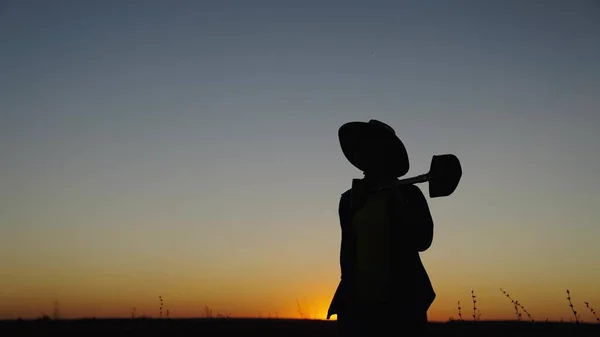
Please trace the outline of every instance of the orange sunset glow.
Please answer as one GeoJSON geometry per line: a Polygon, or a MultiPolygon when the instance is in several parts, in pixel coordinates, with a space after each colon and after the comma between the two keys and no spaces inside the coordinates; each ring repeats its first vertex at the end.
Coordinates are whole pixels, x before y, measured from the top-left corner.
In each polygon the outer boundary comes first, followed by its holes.
{"type": "Polygon", "coordinates": [[[433,245],[420,255],[437,295],[429,311],[430,321],[467,320],[507,320],[574,321],[567,293],[582,322],[595,322],[591,308],[600,311],[600,132],[600,56],[598,3],[582,1],[548,3],[519,1],[428,5],[421,2],[297,2],[260,1],[200,2],[71,1],[50,2],[4,1],[0,5],[0,268],[0,319],[108,317],[202,317],[209,316],[303,318],[324,319],[340,278],[340,197],[362,173],[342,155],[337,129],[346,122],[376,119],[391,125],[408,150],[410,169],[405,179],[429,172],[433,155],[454,154],[460,159],[464,173],[456,190],[447,197],[431,198],[427,182],[417,184],[427,199],[435,227],[433,245]],[[522,305],[517,316],[514,304],[500,289],[522,305]]]}

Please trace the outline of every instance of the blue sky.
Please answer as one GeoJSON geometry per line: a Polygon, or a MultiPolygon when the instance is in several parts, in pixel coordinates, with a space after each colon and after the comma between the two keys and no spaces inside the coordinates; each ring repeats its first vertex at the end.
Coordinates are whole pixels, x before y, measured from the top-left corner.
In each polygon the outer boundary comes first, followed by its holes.
{"type": "MultiPolygon", "coordinates": [[[[496,288],[510,286],[536,301],[555,296],[561,304],[564,287],[572,287],[598,303],[598,260],[600,161],[597,155],[600,97],[600,7],[596,1],[174,1],[4,1],[0,7],[0,159],[0,262],[10,267],[0,279],[1,316],[26,315],[49,303],[45,298],[69,297],[60,280],[73,280],[82,275],[113,275],[114,287],[103,291],[129,291],[119,277],[146,280],[149,289],[139,299],[174,279],[212,275],[194,290],[203,295],[228,282],[241,293],[269,298],[276,311],[293,311],[295,295],[329,299],[337,283],[339,238],[337,203],[340,195],[360,173],[342,157],[336,131],[345,121],[379,119],[391,125],[406,145],[411,161],[410,176],[426,172],[433,154],[455,153],[463,163],[464,177],[453,196],[429,201],[437,227],[433,248],[422,255],[439,294],[433,310],[446,320],[459,294],[473,288],[489,289],[490,303],[505,303],[496,288]],[[33,292],[23,285],[34,279],[52,284],[23,301],[21,294],[33,292]],[[238,274],[263,276],[237,284],[238,274]],[[531,281],[544,279],[544,287],[531,281]]],[[[235,308],[232,298],[214,295],[214,307],[235,308]]],[[[195,286],[191,283],[179,286],[181,298],[195,286]]],[[[85,284],[80,286],[82,294],[101,291],[85,284]]],[[[547,314],[560,317],[563,309],[559,304],[547,314]]],[[[505,314],[501,307],[487,311],[498,318],[505,314]]],[[[95,312],[73,302],[79,312],[95,312]]]]}

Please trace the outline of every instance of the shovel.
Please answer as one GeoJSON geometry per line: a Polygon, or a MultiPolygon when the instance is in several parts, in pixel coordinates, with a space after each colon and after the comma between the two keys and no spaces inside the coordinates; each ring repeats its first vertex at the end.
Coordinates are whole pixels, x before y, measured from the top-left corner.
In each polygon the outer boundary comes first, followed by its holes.
{"type": "Polygon", "coordinates": [[[462,176],[462,168],[459,160],[454,154],[445,154],[441,155],[433,155],[429,172],[415,177],[398,180],[397,183],[402,185],[429,182],[429,196],[432,198],[449,196],[454,192],[462,176]]]}

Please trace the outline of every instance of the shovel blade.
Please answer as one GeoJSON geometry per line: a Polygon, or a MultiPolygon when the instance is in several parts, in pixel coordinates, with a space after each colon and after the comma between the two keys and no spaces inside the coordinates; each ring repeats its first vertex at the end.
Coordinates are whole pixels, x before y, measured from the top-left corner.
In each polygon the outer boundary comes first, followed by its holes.
{"type": "Polygon", "coordinates": [[[429,180],[429,194],[431,198],[450,196],[455,190],[462,176],[462,168],[459,160],[454,154],[444,154],[442,155],[434,155],[432,159],[430,170],[428,174],[429,180]]]}

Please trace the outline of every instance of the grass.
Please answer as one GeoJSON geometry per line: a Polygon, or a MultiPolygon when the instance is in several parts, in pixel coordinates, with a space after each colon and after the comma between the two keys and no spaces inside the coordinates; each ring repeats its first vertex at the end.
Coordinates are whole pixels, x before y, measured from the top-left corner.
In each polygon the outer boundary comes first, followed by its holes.
{"type": "MultiPolygon", "coordinates": [[[[520,323],[523,319],[523,312],[527,317],[532,324],[536,322],[532,315],[530,313],[518,300],[513,299],[509,293],[501,287],[500,289],[501,293],[510,301],[514,309],[516,321],[520,323]]],[[[568,289],[566,290],[568,305],[573,315],[575,323],[578,324],[582,322],[580,317],[573,303],[571,295],[571,291],[568,289]]],[[[477,297],[475,294],[474,290],[471,290],[471,295],[473,306],[473,312],[472,316],[474,322],[480,320],[481,313],[477,306],[477,297]]],[[[600,325],[600,319],[589,302],[584,302],[585,306],[593,316],[596,324],[600,325]]],[[[458,312],[459,322],[464,322],[460,301],[458,301],[458,312]]],[[[449,321],[454,321],[454,319],[450,317],[449,321]]],[[[547,318],[545,323],[548,323],[547,318]]]]}
{"type": "MultiPolygon", "coordinates": [[[[114,337],[123,336],[244,336],[257,335],[267,337],[284,336],[313,337],[336,336],[336,325],[334,321],[299,319],[244,319],[240,318],[160,319],[101,319],[6,321],[0,322],[0,336],[85,336],[89,335],[114,337]]],[[[493,321],[479,321],[475,324],[455,321],[444,323],[430,323],[427,335],[432,337],[471,336],[493,337],[498,336],[599,336],[600,324],[543,322],[493,321]]]]}
{"type": "MultiPolygon", "coordinates": [[[[46,315],[34,320],[12,320],[0,321],[0,336],[80,336],[91,335],[116,337],[121,336],[188,336],[192,335],[213,336],[235,336],[258,335],[267,337],[276,336],[336,336],[336,321],[330,321],[309,319],[298,301],[297,306],[301,319],[257,318],[232,318],[227,315],[214,315],[210,307],[204,306],[204,318],[186,319],[171,319],[163,297],[158,296],[158,314],[156,318],[137,316],[135,306],[132,310],[131,319],[80,319],[72,320],[58,319],[59,305],[55,302],[54,319],[46,315]]],[[[472,322],[468,322],[463,319],[463,309],[459,300],[457,308],[459,320],[451,319],[444,323],[433,322],[429,324],[427,336],[436,337],[467,336],[482,336],[486,337],[501,336],[600,336],[600,319],[589,302],[584,302],[586,309],[593,315],[595,322],[583,322],[576,309],[570,290],[567,290],[567,303],[574,317],[574,322],[537,322],[521,303],[515,299],[504,289],[499,289],[510,302],[515,312],[515,321],[482,321],[478,298],[474,290],[471,290],[472,310],[472,322]],[[529,321],[523,321],[524,313],[529,321]]]]}

